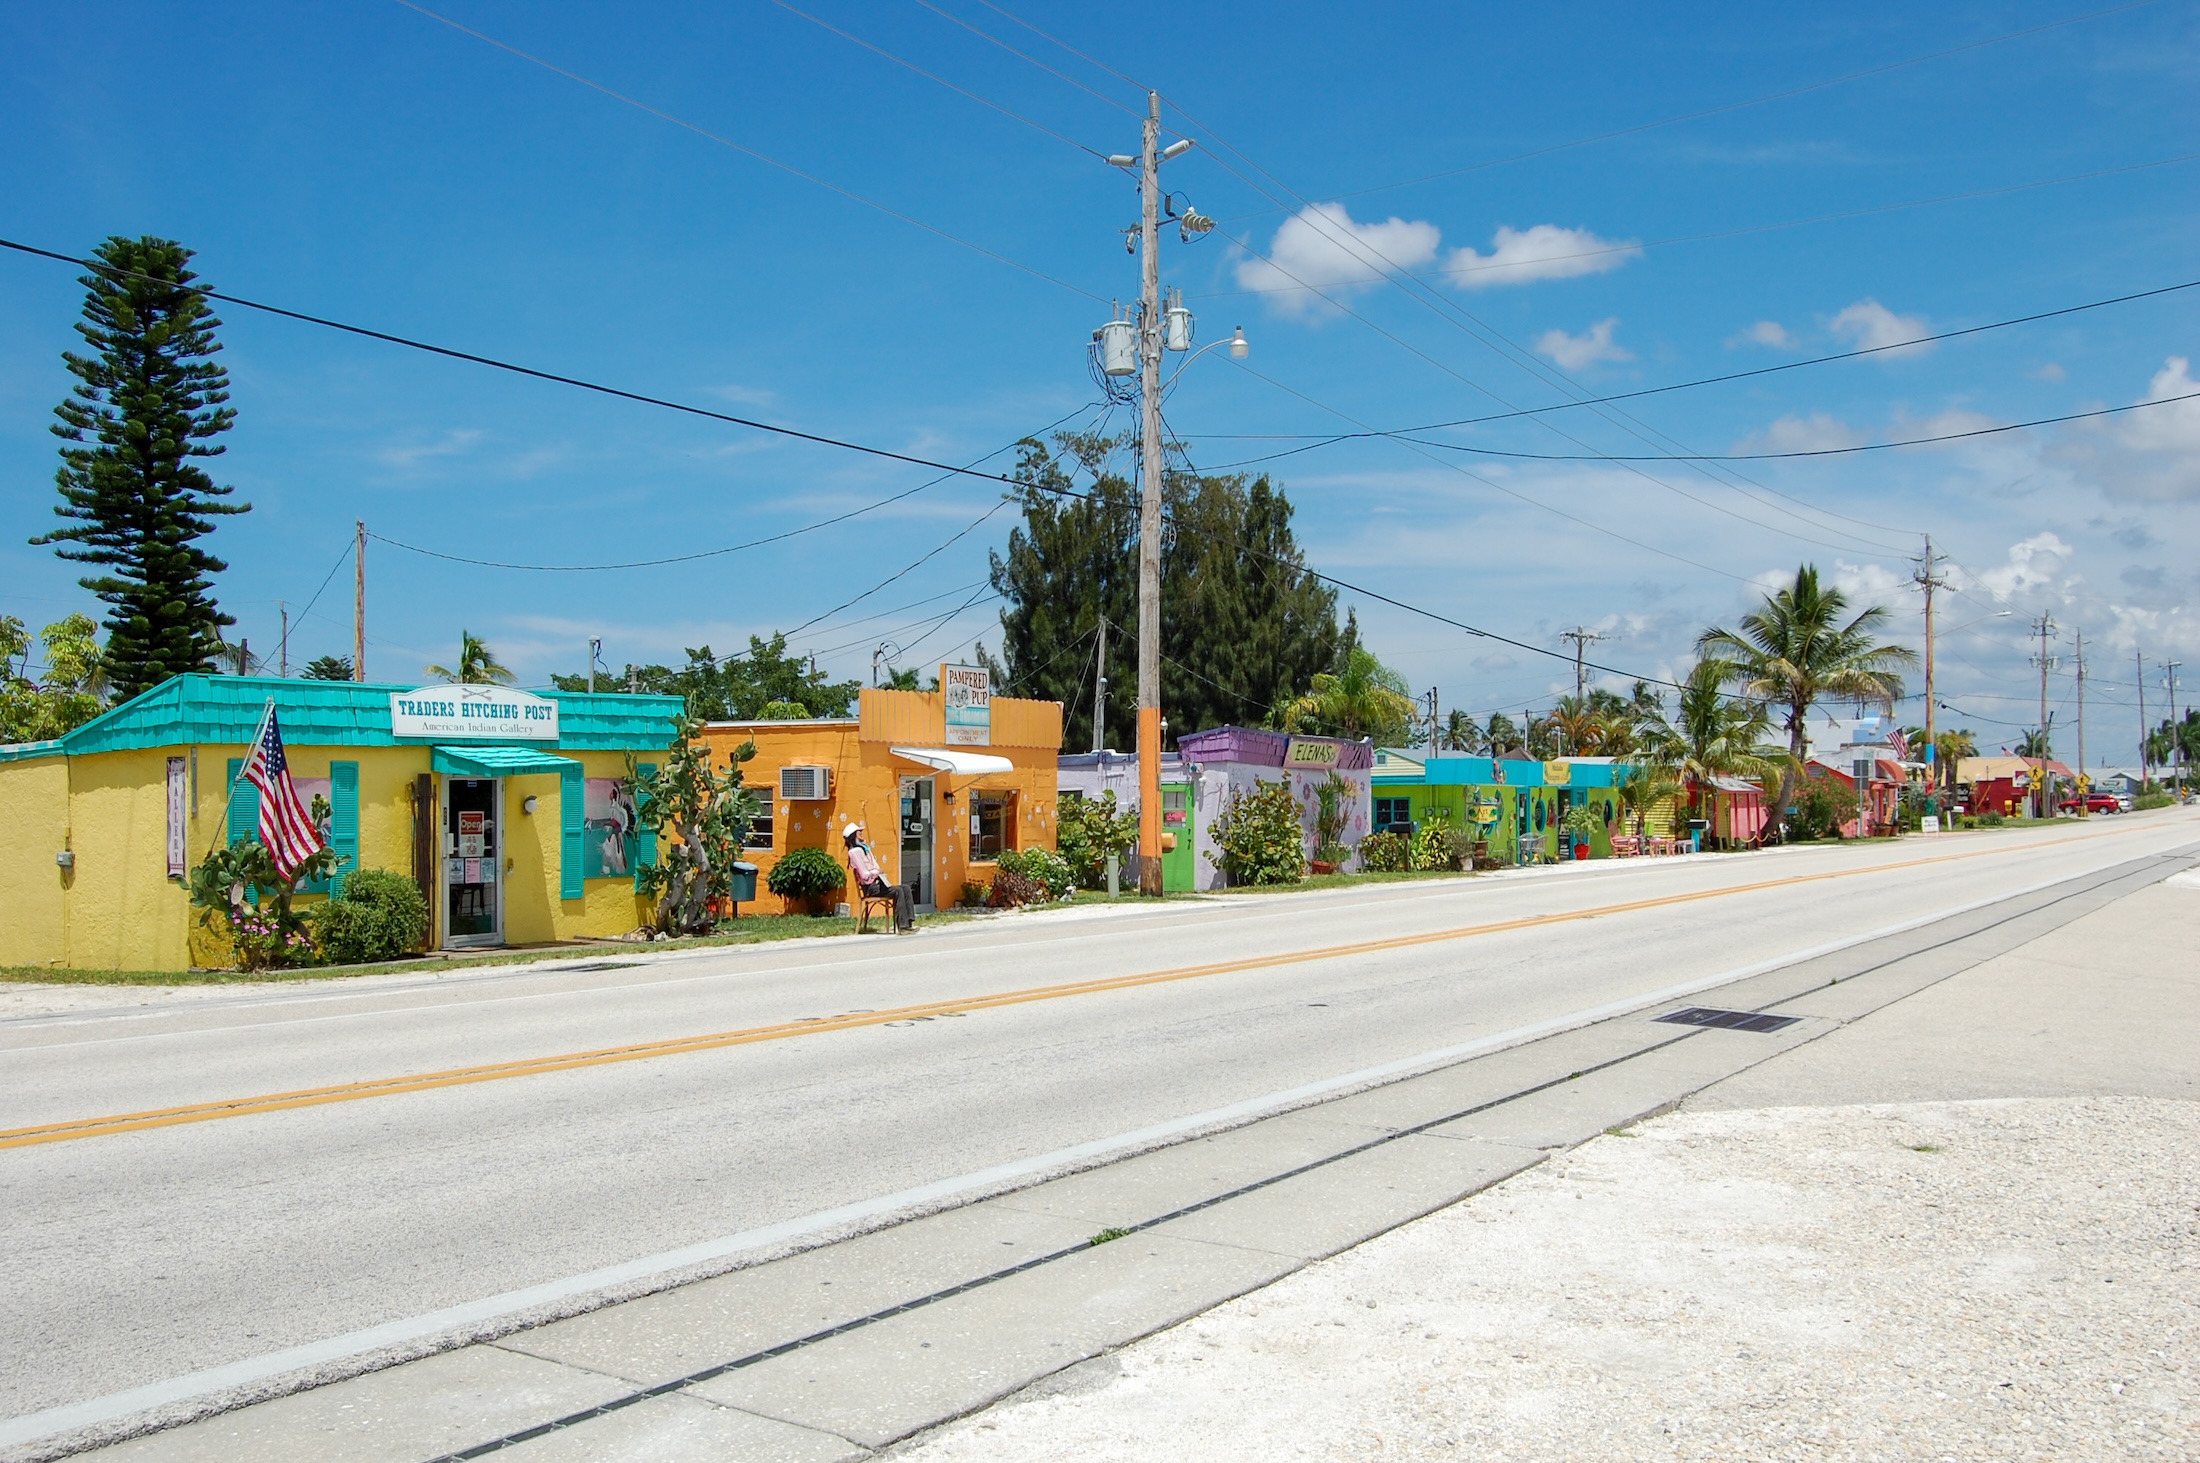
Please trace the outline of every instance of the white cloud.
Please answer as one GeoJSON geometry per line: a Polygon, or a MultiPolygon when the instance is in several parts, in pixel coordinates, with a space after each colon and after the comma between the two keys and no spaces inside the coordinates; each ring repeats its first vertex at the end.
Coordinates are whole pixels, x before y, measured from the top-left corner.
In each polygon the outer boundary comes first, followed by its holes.
{"type": "Polygon", "coordinates": [[[1780,349],[1792,348],[1796,343],[1792,334],[1779,322],[1772,320],[1761,320],[1729,339],[1726,343],[1729,347],[1750,344],[1780,349]]]}
{"type": "Polygon", "coordinates": [[[2200,400],[2173,400],[2200,394],[2200,384],[2191,377],[2189,360],[2184,357],[2170,357],[2152,379],[2143,401],[2172,403],[2165,406],[2130,413],[2125,417],[2118,434],[2123,444],[2132,450],[2200,457],[2200,400]]]}
{"type": "Polygon", "coordinates": [[[1581,336],[1573,336],[1560,329],[1547,330],[1537,341],[1536,350],[1571,372],[1599,362],[1620,362],[1634,360],[1634,355],[1612,341],[1613,330],[1619,322],[1617,317],[1610,317],[1595,324],[1581,336]]]}
{"type": "Polygon", "coordinates": [[[1385,270],[1420,268],[1435,259],[1441,232],[1431,223],[1393,218],[1383,222],[1356,222],[1341,203],[1313,203],[1282,224],[1265,258],[1247,258],[1237,263],[1237,278],[1241,288],[1268,293],[1274,309],[1297,315],[1323,306],[1312,290],[1333,294],[1379,283],[1385,270]]]}
{"type": "Polygon", "coordinates": [[[2020,541],[2009,548],[2005,565],[1978,573],[1976,580],[2001,601],[2052,584],[2074,551],[2050,529],[2020,541]]]}
{"type": "Polygon", "coordinates": [[[2053,383],[2059,383],[2066,379],[2067,371],[2058,363],[2050,361],[2042,365],[2031,373],[2033,378],[2053,383]]]}
{"type": "MultiPolygon", "coordinates": [[[[1917,340],[1930,333],[1923,317],[1898,315],[1873,299],[1867,298],[1849,306],[1826,322],[1829,330],[1861,349],[1881,349],[1900,346],[1917,340]]],[[[1922,353],[1931,349],[1930,345],[1919,345],[1912,351],[1889,351],[1890,354],[1922,353]]]]}
{"type": "Polygon", "coordinates": [[[1830,577],[1834,586],[1847,595],[1853,605],[1859,608],[1875,604],[1888,604],[1900,590],[1909,583],[1907,576],[1897,574],[1882,565],[1874,563],[1856,564],[1836,559],[1834,572],[1830,577]]]}
{"type": "Polygon", "coordinates": [[[436,442],[384,448],[375,453],[376,459],[387,466],[403,470],[414,468],[429,460],[459,455],[469,451],[483,438],[483,432],[472,429],[448,430],[436,442]]]}
{"type": "Polygon", "coordinates": [[[1763,431],[1749,435],[1736,444],[1737,453],[1822,451],[1859,445],[1868,440],[1864,434],[1825,412],[1814,412],[1807,418],[1791,414],[1780,417],[1763,431]]]}
{"type": "Polygon", "coordinates": [[[1443,267],[1456,286],[1471,289],[1523,284],[1537,280],[1574,277],[1616,269],[1644,252],[1636,241],[1603,239],[1590,231],[1540,223],[1522,231],[1503,225],[1495,232],[1491,253],[1484,255],[1466,245],[1451,251],[1443,267]]]}
{"type": "Polygon", "coordinates": [[[2141,402],[2167,402],[2094,423],[2081,423],[2055,455],[2087,470],[2109,496],[2123,499],[2200,500],[2200,400],[2176,400],[2200,391],[2186,356],[2169,357],[2152,378],[2141,402]]]}

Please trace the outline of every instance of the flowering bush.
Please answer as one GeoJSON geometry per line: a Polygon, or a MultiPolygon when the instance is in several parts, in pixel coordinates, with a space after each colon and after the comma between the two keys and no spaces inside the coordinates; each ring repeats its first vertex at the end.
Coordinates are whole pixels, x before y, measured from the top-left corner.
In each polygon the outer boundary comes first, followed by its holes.
{"type": "Polygon", "coordinates": [[[1042,848],[1024,850],[1004,850],[997,858],[997,868],[1001,874],[1013,873],[1026,877],[1044,887],[1044,897],[1052,899],[1069,899],[1075,894],[1076,880],[1069,861],[1056,852],[1042,848]]]}
{"type": "MultiPolygon", "coordinates": [[[[304,920],[290,907],[297,883],[328,877],[335,865],[335,855],[325,847],[308,858],[286,879],[276,868],[270,854],[257,839],[247,839],[212,852],[190,873],[188,895],[205,928],[219,928],[230,937],[239,970],[246,971],[315,963],[317,956],[304,920]]],[[[314,811],[317,817],[325,803],[317,796],[314,811]]]]}
{"type": "Polygon", "coordinates": [[[1220,854],[1219,864],[1227,884],[1234,886],[1297,883],[1306,873],[1305,843],[1298,806],[1286,782],[1258,781],[1252,790],[1235,792],[1210,831],[1220,854]]]}
{"type": "Polygon", "coordinates": [[[989,886],[986,903],[993,908],[1009,908],[1031,903],[1044,902],[1049,896],[1047,887],[1036,879],[1027,874],[1003,868],[989,886]]]}

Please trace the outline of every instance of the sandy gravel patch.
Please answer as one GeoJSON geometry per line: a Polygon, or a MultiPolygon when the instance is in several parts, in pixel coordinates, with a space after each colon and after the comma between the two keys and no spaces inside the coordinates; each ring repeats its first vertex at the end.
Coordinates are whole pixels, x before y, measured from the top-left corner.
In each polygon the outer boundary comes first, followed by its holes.
{"type": "Polygon", "coordinates": [[[905,1460],[1401,1459],[2189,1459],[2200,1456],[2194,1341],[2200,1322],[2200,1109],[2171,1099],[2080,1098],[1677,1114],[1597,1141],[1504,1184],[907,1446],[905,1460]]]}

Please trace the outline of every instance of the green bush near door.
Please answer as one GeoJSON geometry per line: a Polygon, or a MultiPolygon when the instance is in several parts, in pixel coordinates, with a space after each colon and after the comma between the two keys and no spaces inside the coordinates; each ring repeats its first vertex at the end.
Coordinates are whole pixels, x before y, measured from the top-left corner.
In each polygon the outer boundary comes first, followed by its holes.
{"type": "Polygon", "coordinates": [[[352,872],[346,877],[340,894],[307,912],[322,961],[332,964],[360,964],[392,960],[422,945],[428,932],[429,910],[425,897],[412,879],[387,870],[367,869],[352,872]]]}

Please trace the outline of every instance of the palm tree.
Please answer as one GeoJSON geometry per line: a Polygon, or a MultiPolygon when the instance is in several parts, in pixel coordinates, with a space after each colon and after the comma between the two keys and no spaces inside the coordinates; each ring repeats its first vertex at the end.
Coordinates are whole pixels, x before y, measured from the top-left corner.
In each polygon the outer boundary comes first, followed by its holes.
{"type": "Polygon", "coordinates": [[[2045,758],[2048,754],[2048,741],[2040,729],[2030,729],[2025,731],[2018,741],[2016,755],[2029,758],[2045,758]]]}
{"type": "Polygon", "coordinates": [[[1501,756],[1508,751],[1524,746],[1523,736],[1518,726],[1502,712],[1493,712],[1482,735],[1483,745],[1492,757],[1501,756]]]}
{"type": "Polygon", "coordinates": [[[1548,719],[1563,753],[1580,756],[1596,755],[1601,749],[1608,726],[1606,714],[1588,700],[1573,695],[1559,698],[1548,719]]]}
{"type": "Polygon", "coordinates": [[[1978,756],[1979,750],[1975,735],[1968,728],[1937,733],[1934,739],[1934,754],[1939,784],[1946,789],[1953,789],[1957,781],[1961,760],[1978,756]]]}
{"type": "Polygon", "coordinates": [[[1481,729],[1473,717],[1465,711],[1455,709],[1447,714],[1439,740],[1442,750],[1472,754],[1481,751],[1485,743],[1481,729]]]}
{"type": "Polygon", "coordinates": [[[1815,565],[1800,566],[1793,583],[1766,596],[1761,607],[1742,616],[1736,629],[1709,627],[1697,638],[1698,655],[1728,662],[1727,680],[1747,696],[1779,707],[1789,743],[1789,764],[1783,771],[1776,808],[1785,809],[1806,758],[1808,712],[1818,700],[1829,697],[1878,704],[1890,710],[1904,685],[1897,669],[1917,663],[1917,655],[1907,647],[1874,639],[1890,611],[1876,604],[1848,618],[1849,600],[1840,589],[1823,585],[1815,565]]]}
{"type": "Polygon", "coordinates": [[[1411,735],[1417,706],[1399,675],[1382,664],[1372,653],[1357,645],[1350,648],[1339,671],[1314,674],[1307,691],[1284,708],[1284,729],[1355,738],[1372,738],[1380,745],[1398,745],[1411,735]]]}
{"type": "Polygon", "coordinates": [[[464,684],[511,684],[515,679],[513,673],[497,659],[495,653],[485,642],[463,629],[461,635],[461,653],[456,670],[433,664],[424,667],[427,674],[449,682],[464,684]]]}
{"type": "Polygon", "coordinates": [[[1769,713],[1763,702],[1727,695],[1722,688],[1735,677],[1732,664],[1713,658],[1701,659],[1689,672],[1670,717],[1661,714],[1652,725],[1647,740],[1655,757],[1664,762],[1687,790],[1692,810],[1702,787],[1718,775],[1764,778],[1778,758],[1767,754],[1761,745],[1771,728],[1769,713]]]}

